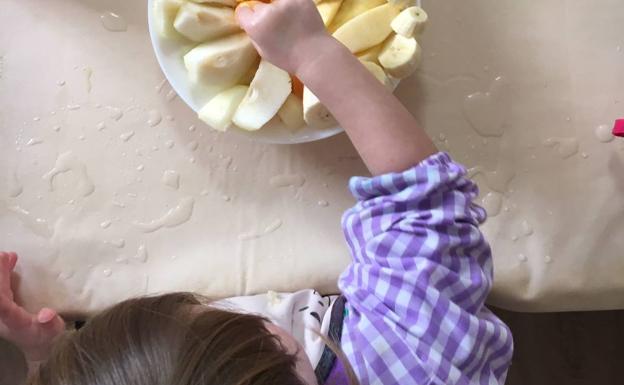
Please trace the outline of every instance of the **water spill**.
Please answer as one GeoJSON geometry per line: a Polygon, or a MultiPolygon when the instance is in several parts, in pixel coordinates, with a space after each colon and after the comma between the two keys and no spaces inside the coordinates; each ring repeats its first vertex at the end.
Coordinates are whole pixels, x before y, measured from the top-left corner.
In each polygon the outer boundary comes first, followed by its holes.
{"type": "Polygon", "coordinates": [[[117,248],[121,248],[125,247],[125,240],[121,238],[117,239],[116,239],[104,242],[107,244],[113,246],[117,248]]]}
{"type": "Polygon", "coordinates": [[[49,226],[47,220],[35,216],[29,211],[19,206],[11,206],[7,209],[15,214],[22,223],[31,231],[35,234],[42,237],[46,238],[50,238],[52,235],[52,231],[49,226]]]}
{"type": "Polygon", "coordinates": [[[187,148],[191,151],[196,151],[198,149],[199,145],[200,144],[196,141],[192,141],[187,144],[187,148]]]}
{"type": "Polygon", "coordinates": [[[579,149],[579,143],[578,139],[574,138],[550,138],[544,141],[544,146],[551,148],[556,148],[558,155],[563,159],[569,158],[577,153],[579,149]]]}
{"type": "Polygon", "coordinates": [[[281,219],[276,219],[267,226],[261,231],[252,231],[238,235],[239,240],[243,241],[261,238],[272,233],[276,231],[281,227],[283,223],[281,219]]]}
{"type": "Polygon", "coordinates": [[[169,102],[173,101],[177,96],[176,92],[172,89],[167,93],[166,98],[166,100],[169,102]]]}
{"type": "Polygon", "coordinates": [[[317,202],[318,206],[323,207],[327,207],[329,206],[329,202],[324,200],[320,200],[317,202]]]}
{"type": "Polygon", "coordinates": [[[611,127],[607,125],[599,125],[595,130],[595,135],[598,140],[603,143],[608,143],[614,140],[615,137],[613,136],[611,127]]]}
{"type": "Polygon", "coordinates": [[[178,226],[188,221],[192,215],[194,204],[194,199],[191,197],[185,197],[174,207],[169,210],[162,216],[149,222],[134,222],[134,225],[140,228],[144,233],[150,233],[158,230],[162,228],[169,228],[178,226]]]}
{"type": "Polygon", "coordinates": [[[29,140],[26,144],[26,146],[32,146],[37,145],[43,143],[43,139],[39,137],[35,137],[30,139],[29,140]]]}
{"type": "Polygon", "coordinates": [[[92,89],[92,79],[93,71],[91,67],[84,67],[83,70],[85,74],[86,85],[87,93],[90,93],[92,89]]]}
{"type": "Polygon", "coordinates": [[[100,223],[100,227],[103,229],[109,228],[112,223],[110,220],[105,220],[100,223]]]}
{"type": "Polygon", "coordinates": [[[123,112],[120,108],[116,107],[109,106],[107,107],[109,110],[109,116],[112,120],[117,121],[119,121],[123,116],[123,112]]]}
{"type": "Polygon", "coordinates": [[[111,12],[107,12],[99,16],[103,27],[109,31],[114,32],[122,32],[127,30],[128,25],[125,19],[121,16],[115,13],[111,12]]]}
{"type": "Polygon", "coordinates": [[[123,141],[126,142],[130,140],[135,134],[135,132],[133,131],[130,131],[120,134],[119,138],[123,141]]]}
{"type": "Polygon", "coordinates": [[[161,113],[159,111],[155,110],[150,110],[148,113],[148,118],[147,123],[150,127],[154,127],[161,123],[162,119],[161,113]]]}
{"type": "Polygon", "coordinates": [[[521,224],[522,233],[526,236],[530,236],[532,235],[534,231],[532,226],[527,222],[529,221],[523,220],[521,224]]]}
{"type": "Polygon", "coordinates": [[[508,101],[507,94],[508,85],[506,81],[503,77],[497,77],[492,84],[489,91],[485,92],[477,92],[467,96],[464,101],[463,109],[466,118],[477,133],[482,136],[489,137],[499,137],[504,134],[505,126],[510,110],[510,105],[508,101]]]}
{"type": "Polygon", "coordinates": [[[95,186],[88,176],[85,165],[77,159],[70,150],[59,155],[53,168],[43,176],[43,179],[48,181],[50,190],[54,191],[54,179],[59,174],[71,171],[78,178],[77,189],[82,196],[88,196],[95,190],[95,186]]]}
{"type": "Polygon", "coordinates": [[[501,194],[497,192],[489,192],[482,200],[482,205],[485,209],[489,217],[494,217],[500,214],[503,202],[503,198],[501,194]]]}
{"type": "Polygon", "coordinates": [[[70,104],[66,106],[67,110],[77,110],[81,108],[81,105],[77,104],[70,104]]]}
{"type": "Polygon", "coordinates": [[[14,198],[19,196],[23,191],[23,187],[19,181],[16,172],[12,172],[9,174],[7,192],[9,197],[14,198]]]}
{"type": "Polygon", "coordinates": [[[166,170],[163,174],[162,179],[162,183],[167,186],[169,187],[177,190],[179,187],[180,176],[178,172],[174,170],[166,170]]]}
{"type": "Polygon", "coordinates": [[[500,193],[506,193],[511,182],[516,174],[514,170],[507,166],[499,164],[496,170],[492,171],[485,171],[482,166],[477,166],[468,170],[468,178],[473,178],[477,175],[483,175],[485,179],[487,186],[491,189],[500,193]]]}
{"type": "Polygon", "coordinates": [[[156,93],[160,93],[164,87],[167,83],[167,81],[166,79],[162,79],[162,81],[155,87],[156,91],[156,93]]]}
{"type": "Polygon", "coordinates": [[[296,174],[285,174],[281,175],[278,175],[271,178],[269,182],[271,186],[279,188],[288,187],[292,186],[295,187],[302,187],[305,183],[305,179],[302,175],[296,174]]]}
{"type": "Polygon", "coordinates": [[[142,244],[138,246],[137,253],[131,258],[134,260],[144,263],[148,260],[148,255],[145,244],[142,244]]]}

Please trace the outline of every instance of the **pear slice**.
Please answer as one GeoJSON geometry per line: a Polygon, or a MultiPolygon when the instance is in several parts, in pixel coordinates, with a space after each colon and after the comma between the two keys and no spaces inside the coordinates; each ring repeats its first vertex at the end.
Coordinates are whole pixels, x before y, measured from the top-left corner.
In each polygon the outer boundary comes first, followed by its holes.
{"type": "Polygon", "coordinates": [[[317,8],[325,25],[326,26],[330,25],[337,13],[342,4],[343,0],[324,0],[317,4],[317,8]]]}
{"type": "Polygon", "coordinates": [[[332,33],[344,24],[355,17],[371,9],[386,3],[386,0],[344,0],[341,6],[329,27],[329,31],[332,33]]]}
{"type": "Polygon", "coordinates": [[[364,66],[387,88],[390,90],[393,90],[393,83],[390,79],[386,74],[382,67],[375,63],[370,61],[361,61],[364,66]]]}
{"type": "Polygon", "coordinates": [[[387,41],[379,57],[379,63],[383,66],[387,73],[396,78],[402,79],[412,74],[418,67],[422,59],[422,51],[415,38],[409,38],[399,35],[395,35],[387,41]]]}
{"type": "Polygon", "coordinates": [[[235,18],[233,8],[204,5],[189,2],[181,6],[173,24],[175,29],[182,35],[191,40],[197,42],[202,42],[214,39],[240,30],[235,18]]]}
{"type": "Polygon", "coordinates": [[[203,121],[216,130],[221,131],[226,131],[232,124],[232,119],[235,112],[246,94],[248,90],[248,86],[238,85],[224,91],[212,98],[198,113],[198,117],[203,121]]]}
{"type": "Polygon", "coordinates": [[[173,26],[177,14],[180,8],[185,2],[184,0],[155,0],[153,7],[154,17],[153,19],[155,23],[156,29],[162,38],[175,38],[180,36],[173,26]]]}
{"type": "Polygon", "coordinates": [[[189,0],[196,3],[219,4],[218,5],[226,6],[234,8],[238,3],[236,0],[189,0]]]}
{"type": "Polygon", "coordinates": [[[368,49],[357,54],[357,56],[360,60],[364,61],[368,61],[376,63],[378,63],[378,58],[382,50],[384,45],[382,43],[368,49]]]}
{"type": "Polygon", "coordinates": [[[363,51],[383,42],[392,32],[390,25],[392,20],[400,13],[401,9],[388,3],[367,11],[352,19],[343,25],[334,32],[333,36],[347,47],[351,52],[355,53],[363,51]]]}
{"type": "Polygon", "coordinates": [[[197,85],[223,90],[234,86],[249,70],[256,62],[258,55],[249,37],[244,33],[232,35],[197,46],[184,56],[184,62],[188,72],[190,82],[197,85]]]}
{"type": "Polygon", "coordinates": [[[332,127],[338,125],[337,121],[329,111],[307,87],[304,87],[303,96],[304,119],[306,123],[315,128],[319,129],[332,127]]]}
{"type": "Polygon", "coordinates": [[[295,95],[291,93],[286,100],[278,112],[278,116],[285,125],[287,127],[293,130],[299,129],[305,124],[303,106],[302,99],[295,95]]]}
{"type": "Polygon", "coordinates": [[[275,116],[286,100],[292,89],[290,75],[285,71],[279,68],[267,61],[261,60],[258,70],[248,89],[247,93],[234,114],[233,120],[234,124],[243,129],[251,131],[259,130],[270,120],[275,116]]]}
{"type": "Polygon", "coordinates": [[[423,32],[428,20],[428,15],[421,7],[409,7],[404,10],[392,21],[391,26],[394,31],[398,34],[410,38],[419,36],[423,32]]]}

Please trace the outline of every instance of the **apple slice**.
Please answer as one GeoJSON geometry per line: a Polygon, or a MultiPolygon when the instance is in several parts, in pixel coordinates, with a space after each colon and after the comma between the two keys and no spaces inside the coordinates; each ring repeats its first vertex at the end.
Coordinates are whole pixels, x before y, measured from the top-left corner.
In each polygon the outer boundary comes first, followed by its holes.
{"type": "Polygon", "coordinates": [[[357,56],[360,60],[364,61],[368,61],[376,63],[379,63],[378,58],[382,50],[384,45],[382,43],[368,49],[362,52],[357,54],[357,56]]]}
{"type": "Polygon", "coordinates": [[[223,90],[234,86],[247,72],[256,62],[258,55],[249,38],[245,33],[239,33],[199,45],[184,56],[184,62],[188,72],[190,82],[194,84],[219,90],[223,90]]]}
{"type": "Polygon", "coordinates": [[[175,29],[181,34],[192,41],[201,42],[214,39],[240,30],[235,18],[233,8],[204,5],[189,2],[181,6],[173,24],[175,29]]]}
{"type": "Polygon", "coordinates": [[[226,131],[232,124],[232,119],[234,114],[247,92],[249,87],[241,85],[238,85],[220,93],[211,99],[198,113],[199,118],[213,128],[219,131],[226,131]]]}
{"type": "Polygon", "coordinates": [[[325,25],[326,26],[330,25],[337,13],[342,4],[343,0],[324,0],[317,4],[317,8],[320,14],[325,25]]]}
{"type": "Polygon", "coordinates": [[[234,114],[233,121],[240,128],[251,131],[259,130],[270,120],[275,116],[286,100],[292,89],[290,75],[285,71],[264,60],[261,60],[258,70],[248,89],[247,93],[234,114]]]}
{"type": "Polygon", "coordinates": [[[278,112],[278,116],[285,125],[287,127],[294,130],[301,128],[305,124],[302,99],[295,95],[291,93],[286,100],[278,112]]]}
{"type": "Polygon", "coordinates": [[[387,41],[379,57],[379,62],[391,76],[401,79],[411,75],[419,66],[422,59],[422,51],[415,38],[409,38],[399,35],[395,35],[387,41]]]}
{"type": "Polygon", "coordinates": [[[333,36],[347,47],[351,52],[355,53],[363,51],[383,42],[392,32],[390,25],[393,19],[400,13],[401,9],[388,3],[367,11],[352,19],[343,25],[334,32],[333,36]]]}
{"type": "Polygon", "coordinates": [[[332,127],[338,125],[338,123],[329,111],[307,87],[304,87],[303,96],[304,120],[311,126],[319,129],[332,127]]]}
{"type": "Polygon", "coordinates": [[[329,31],[332,33],[347,22],[357,16],[371,9],[386,3],[386,0],[344,0],[341,6],[329,27],[329,31]]]}
{"type": "Polygon", "coordinates": [[[394,31],[398,34],[409,38],[418,36],[423,32],[428,20],[428,15],[421,7],[409,7],[404,10],[392,21],[391,26],[394,31]]]}
{"type": "Polygon", "coordinates": [[[216,4],[230,7],[234,7],[237,5],[237,1],[235,0],[189,0],[196,3],[216,4]]]}
{"type": "Polygon", "coordinates": [[[382,67],[375,63],[370,61],[361,61],[364,66],[385,86],[390,90],[393,90],[393,83],[389,77],[386,74],[382,67]]]}
{"type": "Polygon", "coordinates": [[[180,8],[185,2],[184,0],[155,0],[153,6],[154,18],[153,18],[157,30],[160,35],[165,38],[173,38],[180,37],[180,35],[173,26],[174,21],[180,8]]]}

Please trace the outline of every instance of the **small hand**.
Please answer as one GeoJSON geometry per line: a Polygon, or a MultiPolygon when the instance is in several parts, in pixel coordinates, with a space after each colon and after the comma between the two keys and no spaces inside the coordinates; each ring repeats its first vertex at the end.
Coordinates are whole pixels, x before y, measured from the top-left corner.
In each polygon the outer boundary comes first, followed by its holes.
{"type": "Polygon", "coordinates": [[[16,265],[18,257],[16,253],[10,252],[0,252],[0,337],[11,342],[21,349],[29,361],[40,361],[45,360],[52,346],[54,339],[64,331],[64,323],[54,310],[43,308],[35,315],[28,312],[14,301],[14,294],[11,287],[11,274],[16,265]]]}
{"type": "Polygon", "coordinates": [[[296,74],[298,69],[307,59],[307,54],[310,50],[310,44],[319,38],[324,38],[328,36],[321,18],[312,0],[275,0],[269,4],[257,2],[240,4],[236,10],[236,16],[240,25],[251,38],[262,57],[292,74],[296,74]]]}

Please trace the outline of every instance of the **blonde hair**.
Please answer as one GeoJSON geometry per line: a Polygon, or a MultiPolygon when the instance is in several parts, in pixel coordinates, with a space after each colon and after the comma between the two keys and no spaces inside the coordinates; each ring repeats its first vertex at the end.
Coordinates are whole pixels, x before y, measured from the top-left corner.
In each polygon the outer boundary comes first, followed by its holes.
{"type": "MultiPolygon", "coordinates": [[[[91,319],[80,329],[66,334],[55,345],[49,358],[28,381],[29,385],[251,385],[279,384],[304,385],[295,368],[297,360],[296,354],[289,353],[277,336],[268,331],[265,325],[266,319],[253,315],[231,312],[207,306],[198,311],[195,305],[206,304],[205,300],[191,293],[174,293],[160,296],[130,299],[112,307],[91,319]]],[[[358,384],[348,362],[343,361],[350,378],[349,384],[358,384]]],[[[329,345],[340,358],[345,358],[334,344],[329,345]]]]}

